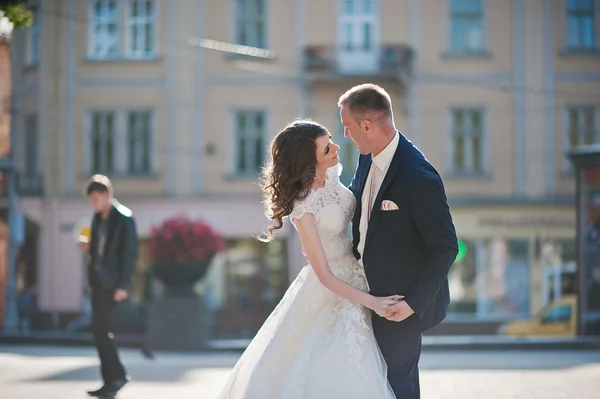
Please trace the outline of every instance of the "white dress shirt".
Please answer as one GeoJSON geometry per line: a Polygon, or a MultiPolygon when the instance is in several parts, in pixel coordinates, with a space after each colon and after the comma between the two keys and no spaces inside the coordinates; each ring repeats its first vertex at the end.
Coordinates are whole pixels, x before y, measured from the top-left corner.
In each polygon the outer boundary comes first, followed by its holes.
{"type": "Polygon", "coordinates": [[[397,149],[399,142],[399,135],[398,131],[387,147],[376,156],[372,157],[372,163],[365,185],[362,196],[362,207],[359,228],[360,239],[357,249],[361,256],[360,263],[363,264],[363,255],[371,211],[375,200],[397,149]]]}

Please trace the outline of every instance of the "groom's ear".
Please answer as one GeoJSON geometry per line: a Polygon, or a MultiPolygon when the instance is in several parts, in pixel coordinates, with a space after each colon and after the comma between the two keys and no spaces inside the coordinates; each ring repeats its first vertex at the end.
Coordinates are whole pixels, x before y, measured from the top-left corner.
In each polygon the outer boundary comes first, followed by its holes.
{"type": "Polygon", "coordinates": [[[373,124],[371,120],[369,119],[365,119],[360,122],[360,126],[363,131],[367,134],[371,133],[373,130],[373,124]]]}

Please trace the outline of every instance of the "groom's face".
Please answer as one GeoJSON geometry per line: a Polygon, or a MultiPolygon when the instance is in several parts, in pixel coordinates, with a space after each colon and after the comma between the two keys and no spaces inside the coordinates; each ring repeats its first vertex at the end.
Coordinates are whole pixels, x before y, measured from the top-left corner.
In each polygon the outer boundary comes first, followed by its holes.
{"type": "Polygon", "coordinates": [[[355,116],[351,114],[349,110],[343,105],[340,109],[340,113],[341,121],[344,127],[344,137],[350,139],[361,154],[368,154],[372,152],[366,136],[364,130],[355,116]]]}

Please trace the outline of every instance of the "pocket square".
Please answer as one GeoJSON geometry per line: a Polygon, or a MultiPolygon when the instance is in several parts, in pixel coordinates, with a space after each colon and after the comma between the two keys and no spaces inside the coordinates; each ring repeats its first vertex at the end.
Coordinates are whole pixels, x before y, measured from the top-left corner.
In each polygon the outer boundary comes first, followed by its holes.
{"type": "Polygon", "coordinates": [[[392,201],[388,200],[384,200],[382,203],[381,208],[382,211],[388,211],[397,210],[400,208],[392,201]]]}

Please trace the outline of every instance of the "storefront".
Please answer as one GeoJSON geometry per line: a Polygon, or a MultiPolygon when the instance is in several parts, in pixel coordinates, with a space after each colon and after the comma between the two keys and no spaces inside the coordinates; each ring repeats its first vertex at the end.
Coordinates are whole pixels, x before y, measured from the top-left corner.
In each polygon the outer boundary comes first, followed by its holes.
{"type": "MultiPolygon", "coordinates": [[[[575,209],[571,206],[504,206],[453,206],[451,210],[460,241],[460,254],[449,275],[451,301],[447,320],[432,333],[494,333],[502,322],[530,316],[558,296],[573,293],[576,271],[575,225],[575,209]]],[[[123,200],[135,213],[140,240],[140,255],[135,274],[132,304],[148,304],[153,296],[161,295],[161,286],[148,272],[150,263],[147,240],[151,227],[170,216],[183,214],[208,221],[227,238],[228,248],[216,257],[208,276],[196,286],[198,294],[203,296],[209,309],[213,336],[219,338],[247,338],[253,335],[274,307],[305,262],[296,234],[288,226],[274,243],[264,244],[253,238],[266,228],[261,202],[239,199],[191,201],[165,200],[123,200]]],[[[37,257],[39,307],[46,316],[46,328],[65,329],[72,320],[89,311],[86,289],[84,257],[76,248],[74,231],[81,222],[89,220],[91,212],[84,200],[47,200],[40,204],[23,203],[24,213],[41,227],[38,252],[45,255],[37,257]]]]}
{"type": "Polygon", "coordinates": [[[600,145],[583,146],[570,153],[569,158],[575,167],[577,179],[577,205],[578,227],[577,241],[578,245],[578,261],[579,267],[578,271],[579,295],[577,306],[577,333],[581,335],[600,335],[600,145]]]}
{"type": "Polygon", "coordinates": [[[503,206],[459,207],[452,207],[452,213],[459,238],[460,250],[459,255],[449,274],[449,281],[451,300],[445,325],[438,328],[435,332],[478,333],[495,333],[498,324],[510,320],[527,317],[558,296],[573,292],[575,288],[576,255],[575,240],[575,210],[570,206],[503,206]]]}
{"type": "MultiPolygon", "coordinates": [[[[220,338],[252,337],[273,309],[304,262],[297,240],[289,228],[283,229],[276,240],[268,245],[255,239],[267,226],[260,200],[251,201],[243,198],[224,200],[211,200],[193,201],[157,199],[137,200],[122,199],[122,203],[133,210],[139,235],[139,256],[134,275],[133,294],[117,318],[123,330],[130,332],[143,332],[144,309],[157,296],[161,295],[162,286],[150,273],[151,260],[148,249],[148,239],[151,228],[167,218],[179,214],[207,221],[227,239],[227,248],[214,259],[209,274],[196,287],[197,293],[204,298],[209,310],[213,336],[220,338]]],[[[43,201],[24,201],[20,204],[25,214],[42,228],[37,252],[45,256],[38,256],[35,266],[39,275],[36,288],[44,329],[87,331],[89,327],[86,316],[91,312],[86,277],[86,255],[80,252],[76,244],[77,230],[91,220],[91,210],[84,200],[49,200],[43,201]]]]}

